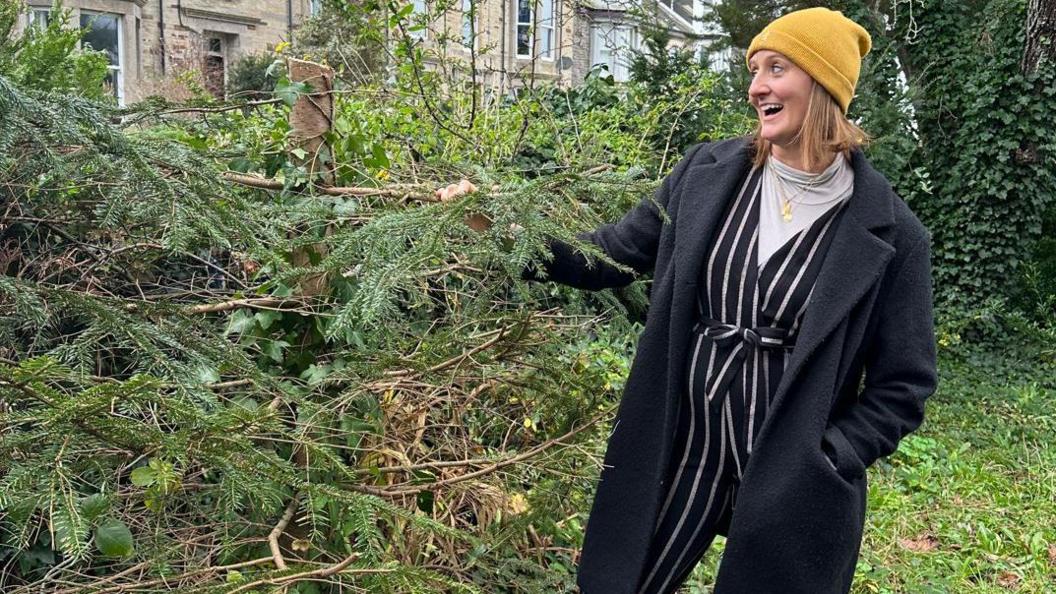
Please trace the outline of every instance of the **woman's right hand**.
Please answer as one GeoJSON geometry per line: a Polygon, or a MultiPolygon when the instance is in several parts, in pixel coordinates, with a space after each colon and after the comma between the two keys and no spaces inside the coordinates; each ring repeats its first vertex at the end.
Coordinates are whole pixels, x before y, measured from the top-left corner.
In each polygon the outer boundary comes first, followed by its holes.
{"type": "MultiPolygon", "coordinates": [[[[442,202],[450,201],[462,195],[477,191],[477,187],[473,183],[466,179],[462,179],[456,184],[451,184],[443,188],[439,188],[435,192],[436,197],[442,202]]],[[[483,214],[473,213],[466,216],[465,221],[466,225],[479,232],[487,231],[492,225],[492,221],[483,214]]]]}

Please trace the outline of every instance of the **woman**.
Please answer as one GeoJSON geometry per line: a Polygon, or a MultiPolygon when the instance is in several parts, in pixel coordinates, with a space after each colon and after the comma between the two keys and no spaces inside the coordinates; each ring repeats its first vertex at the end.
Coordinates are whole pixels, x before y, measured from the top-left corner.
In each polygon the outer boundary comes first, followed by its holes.
{"type": "MultiPolygon", "coordinates": [[[[649,312],[605,456],[605,464],[586,531],[578,582],[585,594],[674,593],[718,534],[728,536],[715,587],[716,594],[782,593],[843,594],[850,589],[862,537],[866,500],[866,468],[895,450],[900,439],[921,424],[925,401],[937,387],[928,232],[860,151],[865,134],[845,117],[870,40],[868,32],[838,12],[812,7],[773,20],[752,42],[746,55],[752,79],[747,96],[760,119],[754,136],[693,146],[663,182],[655,197],[672,221],[664,226],[654,203],[645,199],[618,222],[579,235],[638,273],[654,272],[649,312]]],[[[598,261],[591,266],[565,243],[552,240],[553,260],[544,264],[547,279],[591,290],[627,284],[635,276],[598,261]]],[[[474,189],[466,180],[438,191],[441,200],[474,189]]],[[[478,216],[469,223],[482,230],[488,222],[478,216]]],[[[528,269],[524,278],[542,279],[538,270],[528,269]]]]}

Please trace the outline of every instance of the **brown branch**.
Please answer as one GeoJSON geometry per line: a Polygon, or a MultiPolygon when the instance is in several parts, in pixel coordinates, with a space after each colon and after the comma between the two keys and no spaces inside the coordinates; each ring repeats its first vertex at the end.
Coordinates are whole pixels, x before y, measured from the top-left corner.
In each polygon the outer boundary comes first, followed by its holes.
{"type": "Polygon", "coordinates": [[[589,176],[604,172],[613,169],[614,165],[608,163],[604,163],[583,171],[581,175],[585,176],[589,176]]]}
{"type": "MultiPolygon", "coordinates": [[[[279,577],[262,579],[242,585],[228,592],[228,594],[237,594],[264,585],[284,586],[294,582],[303,580],[329,577],[345,571],[358,557],[358,553],[354,553],[341,562],[319,569],[279,577]]],[[[361,569],[347,571],[346,573],[364,574],[385,573],[390,573],[395,570],[385,569],[361,569]]]]}
{"type": "Polygon", "coordinates": [[[278,540],[281,536],[292,519],[298,504],[299,496],[295,493],[286,507],[282,516],[278,522],[268,535],[267,539],[276,567],[280,570],[288,569],[279,546],[278,540]]]}
{"type": "Polygon", "coordinates": [[[239,379],[237,380],[232,380],[207,384],[207,387],[218,390],[245,386],[255,384],[254,380],[250,379],[239,379]]]}
{"type": "MultiPolygon", "coordinates": [[[[494,337],[481,344],[450,359],[426,369],[423,373],[431,373],[444,370],[457,364],[474,355],[495,345],[514,327],[506,326],[485,333],[480,337],[494,334],[494,337]]],[[[406,369],[396,369],[383,372],[385,376],[399,378],[412,375],[414,370],[406,369]]],[[[380,380],[370,383],[368,387],[374,389],[388,388],[395,385],[392,381],[380,380]]]]}
{"type": "Polygon", "coordinates": [[[186,107],[160,111],[152,115],[163,115],[189,113],[219,113],[241,109],[279,103],[281,103],[285,100],[281,98],[274,98],[270,99],[245,102],[231,105],[215,107],[186,107]]]}
{"type": "Polygon", "coordinates": [[[95,594],[106,594],[123,591],[134,588],[139,589],[157,585],[180,583],[190,578],[213,573],[234,570],[263,564],[273,561],[272,557],[264,557],[257,559],[226,565],[193,570],[179,575],[139,582],[129,585],[116,585],[99,590],[94,589],[101,585],[113,581],[117,578],[128,574],[147,562],[142,563],[112,576],[105,578],[93,583],[57,591],[51,594],[74,594],[90,590],[95,594]]]}
{"type": "Polygon", "coordinates": [[[289,302],[289,300],[285,300],[273,298],[245,298],[216,303],[203,304],[187,307],[184,311],[189,314],[215,313],[228,311],[245,307],[277,307],[289,302]]]}
{"type": "Polygon", "coordinates": [[[428,368],[426,372],[434,373],[445,369],[451,367],[496,344],[513,328],[511,327],[501,327],[493,338],[475,347],[456,357],[428,368]]]}
{"type": "MultiPolygon", "coordinates": [[[[407,198],[422,202],[438,202],[441,200],[430,194],[416,194],[413,187],[402,187],[382,188],[343,186],[330,186],[316,185],[312,188],[321,193],[336,196],[381,196],[399,198],[407,198]]],[[[272,190],[281,190],[285,188],[284,183],[275,179],[252,175],[242,174],[231,172],[223,172],[223,177],[228,180],[249,187],[272,190]]]]}

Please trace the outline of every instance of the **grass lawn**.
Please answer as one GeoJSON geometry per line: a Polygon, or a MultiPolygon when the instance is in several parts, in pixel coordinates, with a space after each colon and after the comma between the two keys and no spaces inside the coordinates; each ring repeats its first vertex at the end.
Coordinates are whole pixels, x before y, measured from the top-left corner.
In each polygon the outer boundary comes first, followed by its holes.
{"type": "MultiPolygon", "coordinates": [[[[1011,347],[998,353],[944,350],[940,355],[940,387],[928,404],[926,419],[918,431],[904,439],[896,453],[874,465],[869,472],[869,506],[865,536],[852,593],[917,594],[1056,593],[1056,363],[1052,353],[1035,348],[1011,347]]],[[[709,592],[723,543],[720,536],[686,587],[693,594],[709,592]]]]}

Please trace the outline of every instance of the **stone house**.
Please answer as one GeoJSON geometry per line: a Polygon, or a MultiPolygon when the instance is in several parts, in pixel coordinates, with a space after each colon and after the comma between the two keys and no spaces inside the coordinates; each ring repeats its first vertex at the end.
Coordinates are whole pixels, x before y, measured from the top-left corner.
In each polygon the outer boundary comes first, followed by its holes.
{"type": "Polygon", "coordinates": [[[703,21],[715,0],[458,0],[462,10],[449,10],[443,15],[431,14],[428,0],[413,0],[414,15],[427,25],[408,33],[428,48],[446,44],[445,54],[466,65],[473,47],[473,62],[477,75],[493,88],[514,91],[529,80],[543,80],[562,85],[579,84],[594,65],[605,64],[616,81],[628,80],[628,52],[641,46],[643,28],[649,26],[666,28],[671,35],[670,45],[692,49],[698,55],[707,55],[714,68],[724,69],[729,56],[722,52],[711,52],[710,47],[720,35],[714,26],[703,21]]]}
{"type": "MultiPolygon", "coordinates": [[[[108,54],[111,66],[110,84],[121,105],[153,93],[164,92],[163,81],[169,76],[191,69],[202,71],[205,85],[211,92],[222,93],[230,64],[242,55],[268,51],[281,41],[289,39],[296,28],[321,6],[319,0],[64,0],[64,9],[71,10],[71,24],[89,28],[84,41],[108,54]]],[[[28,23],[44,23],[50,18],[51,0],[25,0],[29,6],[28,23]]]]}
{"type": "MultiPolygon", "coordinates": [[[[471,56],[484,82],[503,92],[516,89],[530,79],[553,81],[561,85],[578,84],[593,64],[605,63],[617,81],[627,79],[627,51],[640,45],[640,31],[647,21],[670,30],[673,44],[705,51],[710,40],[717,36],[700,21],[714,0],[454,0],[444,14],[431,14],[438,0],[412,0],[414,19],[422,19],[424,27],[408,32],[424,45],[464,61],[471,56]]],[[[72,23],[89,29],[84,41],[109,54],[111,66],[110,83],[121,105],[155,93],[165,94],[165,79],[190,69],[201,71],[207,89],[222,95],[230,64],[240,56],[269,51],[280,42],[290,40],[301,23],[321,9],[323,0],[65,0],[64,7],[71,11],[72,23]]],[[[46,22],[50,18],[51,0],[28,0],[27,25],[46,22]]],[[[722,55],[712,56],[721,67],[722,55]]]]}

